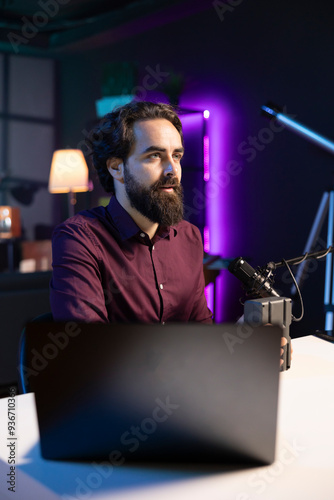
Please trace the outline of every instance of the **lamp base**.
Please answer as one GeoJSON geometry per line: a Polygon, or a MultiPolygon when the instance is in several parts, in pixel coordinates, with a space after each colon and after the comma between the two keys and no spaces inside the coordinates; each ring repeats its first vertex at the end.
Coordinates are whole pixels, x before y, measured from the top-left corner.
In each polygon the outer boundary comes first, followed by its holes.
{"type": "Polygon", "coordinates": [[[71,190],[68,194],[68,211],[69,217],[73,217],[75,214],[75,206],[77,202],[76,193],[72,191],[71,190]]]}

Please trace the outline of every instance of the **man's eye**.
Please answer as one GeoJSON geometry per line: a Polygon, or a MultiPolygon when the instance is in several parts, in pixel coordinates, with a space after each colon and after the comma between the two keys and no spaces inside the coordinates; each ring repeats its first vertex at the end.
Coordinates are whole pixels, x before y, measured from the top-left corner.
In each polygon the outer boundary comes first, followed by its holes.
{"type": "Polygon", "coordinates": [[[151,158],[159,158],[160,156],[160,154],[158,153],[153,153],[148,157],[151,158]]]}

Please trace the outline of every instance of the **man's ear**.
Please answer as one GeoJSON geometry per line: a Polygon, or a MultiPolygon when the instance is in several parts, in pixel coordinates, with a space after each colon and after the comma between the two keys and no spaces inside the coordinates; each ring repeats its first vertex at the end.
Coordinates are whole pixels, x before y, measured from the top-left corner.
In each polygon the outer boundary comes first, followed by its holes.
{"type": "Polygon", "coordinates": [[[107,168],[111,176],[115,179],[123,183],[124,181],[123,171],[124,167],[123,160],[119,158],[109,158],[106,162],[107,168]]]}

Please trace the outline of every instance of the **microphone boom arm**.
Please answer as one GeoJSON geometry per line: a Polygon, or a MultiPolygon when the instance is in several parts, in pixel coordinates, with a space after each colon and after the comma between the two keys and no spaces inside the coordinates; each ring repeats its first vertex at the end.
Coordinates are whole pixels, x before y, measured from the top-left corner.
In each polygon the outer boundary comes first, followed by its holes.
{"type": "Polygon", "coordinates": [[[287,262],[290,265],[298,265],[307,260],[312,258],[319,259],[326,257],[329,253],[334,251],[334,247],[330,245],[327,249],[310,253],[308,252],[299,257],[289,259],[275,263],[269,263],[267,266],[272,265],[275,270],[278,267],[284,266],[287,262]]]}

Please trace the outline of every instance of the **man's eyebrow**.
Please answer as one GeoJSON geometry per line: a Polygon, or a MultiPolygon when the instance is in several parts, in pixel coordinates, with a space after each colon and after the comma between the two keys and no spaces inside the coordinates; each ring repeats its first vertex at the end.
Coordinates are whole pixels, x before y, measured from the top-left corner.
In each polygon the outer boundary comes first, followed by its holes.
{"type": "MultiPolygon", "coordinates": [[[[145,149],[141,154],[145,154],[149,152],[156,152],[154,151],[162,152],[166,152],[166,149],[159,146],[156,146],[152,145],[145,149]]],[[[174,152],[179,152],[183,153],[184,152],[184,148],[182,147],[178,148],[176,148],[175,147],[174,152]]]]}

